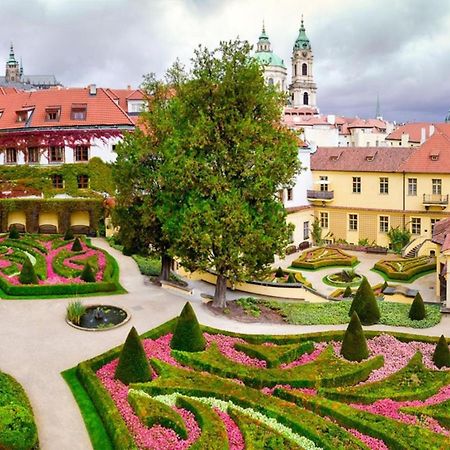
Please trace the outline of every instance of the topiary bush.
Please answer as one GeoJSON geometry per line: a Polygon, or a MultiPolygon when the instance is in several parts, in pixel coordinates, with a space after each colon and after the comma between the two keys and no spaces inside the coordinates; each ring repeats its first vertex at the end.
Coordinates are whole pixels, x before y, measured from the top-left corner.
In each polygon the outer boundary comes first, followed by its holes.
{"type": "Polygon", "coordinates": [[[345,298],[348,298],[352,296],[352,290],[350,286],[347,286],[343,294],[344,299],[345,298]]]}
{"type": "Polygon", "coordinates": [[[76,238],[75,238],[74,242],[71,248],[71,251],[76,252],[82,251],[82,246],[80,241],[78,237],[76,238]]]}
{"type": "Polygon", "coordinates": [[[433,361],[435,365],[439,368],[446,367],[450,367],[450,354],[449,347],[443,334],[441,336],[436,346],[433,356],[433,361]]]}
{"type": "Polygon", "coordinates": [[[409,311],[409,318],[412,320],[423,320],[426,316],[425,306],[422,298],[420,293],[418,292],[415,297],[411,305],[411,307],[409,311]]]}
{"type": "Polygon", "coordinates": [[[151,370],[143,346],[136,329],[132,327],[127,337],[119,356],[119,362],[114,377],[127,385],[134,382],[146,382],[151,380],[151,370]]]}
{"type": "Polygon", "coordinates": [[[297,283],[297,281],[294,274],[291,271],[288,276],[287,283],[297,283]]]}
{"type": "Polygon", "coordinates": [[[370,325],[378,323],[380,319],[380,311],[373,291],[365,276],[354,296],[349,312],[350,317],[354,311],[358,314],[360,320],[363,325],[370,325]]]}
{"type": "Polygon", "coordinates": [[[174,333],[170,345],[172,349],[190,352],[197,352],[202,351],[206,348],[206,343],[204,338],[194,311],[190,303],[187,302],[178,318],[174,333]]]}
{"type": "Polygon", "coordinates": [[[21,284],[38,284],[38,278],[34,269],[33,265],[28,257],[27,256],[23,264],[22,269],[19,276],[19,280],[21,284]]]}
{"type": "Polygon", "coordinates": [[[85,281],[86,282],[95,282],[96,280],[94,272],[91,265],[90,266],[89,262],[86,262],[80,275],[81,280],[85,281]]]}
{"type": "Polygon", "coordinates": [[[64,236],[64,240],[67,241],[74,239],[74,234],[72,229],[70,228],[68,228],[65,233],[64,236]]]}
{"type": "Polygon", "coordinates": [[[275,277],[280,278],[284,277],[284,272],[281,267],[278,267],[278,268],[275,273],[275,277]]]}
{"type": "Polygon", "coordinates": [[[17,229],[15,225],[12,225],[11,229],[10,227],[9,238],[12,239],[19,239],[20,237],[19,231],[17,229]]]}
{"type": "Polygon", "coordinates": [[[350,361],[355,361],[359,362],[368,357],[369,353],[366,341],[360,320],[356,311],[354,311],[351,318],[350,322],[344,335],[341,350],[341,355],[346,359],[350,361]]]}
{"type": "Polygon", "coordinates": [[[14,404],[0,406],[0,449],[21,450],[36,448],[38,438],[36,425],[32,414],[30,410],[22,405],[14,404]]]}

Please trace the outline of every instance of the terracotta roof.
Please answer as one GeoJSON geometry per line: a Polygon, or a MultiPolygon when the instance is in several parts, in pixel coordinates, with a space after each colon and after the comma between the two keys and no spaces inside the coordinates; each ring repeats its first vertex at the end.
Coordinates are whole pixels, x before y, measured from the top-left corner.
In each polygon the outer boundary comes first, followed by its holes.
{"type": "Polygon", "coordinates": [[[425,131],[425,138],[428,138],[430,135],[430,126],[433,126],[433,124],[429,122],[420,122],[416,123],[408,123],[400,126],[386,137],[386,140],[401,140],[402,134],[409,134],[409,142],[420,143],[421,139],[422,129],[426,130],[425,131]]]}
{"type": "Polygon", "coordinates": [[[300,211],[305,210],[307,210],[314,209],[310,206],[312,205],[300,205],[302,206],[298,206],[285,208],[287,213],[290,214],[300,211]]]}
{"type": "Polygon", "coordinates": [[[144,100],[145,96],[142,90],[138,89],[106,89],[107,91],[115,101],[118,101],[118,104],[126,111],[128,111],[128,100],[144,100]]]}
{"type": "Polygon", "coordinates": [[[381,130],[385,130],[386,128],[386,122],[382,120],[378,119],[356,119],[347,124],[347,128],[377,128],[381,130]]]}
{"type": "Polygon", "coordinates": [[[34,128],[86,127],[93,126],[134,126],[133,122],[125,111],[117,105],[105,89],[97,88],[95,96],[89,93],[89,88],[61,88],[35,91],[31,92],[18,92],[0,96],[0,110],[4,110],[0,118],[0,130],[27,130],[34,128]],[[47,110],[56,106],[60,107],[59,120],[47,121],[47,110]],[[72,108],[86,108],[86,114],[85,119],[76,119],[72,114],[72,108]],[[18,122],[17,111],[28,111],[24,121],[18,122]]]}
{"type": "Polygon", "coordinates": [[[291,125],[300,126],[328,125],[330,128],[334,128],[336,126],[329,123],[326,116],[315,116],[295,115],[287,114],[285,113],[283,117],[283,122],[288,126],[293,126],[291,125]]]}
{"type": "Polygon", "coordinates": [[[403,148],[375,147],[319,147],[311,156],[311,170],[324,171],[341,171],[364,172],[394,172],[398,171],[401,164],[409,158],[417,149],[409,147],[403,148]]]}
{"type": "Polygon", "coordinates": [[[433,226],[432,241],[434,242],[441,245],[446,241],[446,237],[450,235],[450,218],[446,218],[435,223],[434,228],[433,226]]]}
{"type": "MultiPolygon", "coordinates": [[[[446,126],[438,126],[432,136],[425,141],[421,146],[417,147],[415,152],[411,156],[410,158],[401,165],[400,170],[403,171],[413,173],[450,173],[450,127],[446,126]],[[446,132],[448,129],[448,135],[446,132]]],[[[395,150],[400,150],[396,148],[395,150]]]]}

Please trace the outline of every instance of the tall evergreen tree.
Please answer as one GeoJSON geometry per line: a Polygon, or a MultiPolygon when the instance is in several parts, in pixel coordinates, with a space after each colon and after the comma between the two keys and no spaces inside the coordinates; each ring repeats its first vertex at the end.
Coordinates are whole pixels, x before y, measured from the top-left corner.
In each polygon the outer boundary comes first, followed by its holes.
{"type": "Polygon", "coordinates": [[[360,361],[368,357],[369,353],[367,344],[357,312],[353,312],[350,322],[344,335],[341,350],[341,355],[346,359],[352,361],[360,361]]]}
{"type": "Polygon", "coordinates": [[[422,320],[425,318],[426,314],[425,306],[422,297],[420,293],[418,292],[415,297],[411,305],[409,312],[409,318],[412,320],[422,320]]]}
{"type": "Polygon", "coordinates": [[[349,317],[356,311],[362,324],[365,325],[371,325],[379,322],[380,318],[380,311],[373,291],[366,277],[364,277],[354,296],[349,312],[349,317]]]}
{"type": "Polygon", "coordinates": [[[437,344],[432,358],[435,365],[439,368],[446,367],[450,368],[450,352],[449,347],[445,338],[442,334],[437,344]]]}

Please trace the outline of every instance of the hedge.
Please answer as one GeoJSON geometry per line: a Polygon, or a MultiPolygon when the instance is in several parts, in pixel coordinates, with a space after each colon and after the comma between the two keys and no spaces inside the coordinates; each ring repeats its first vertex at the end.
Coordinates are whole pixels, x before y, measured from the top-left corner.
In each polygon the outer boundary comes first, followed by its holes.
{"type": "Polygon", "coordinates": [[[314,270],[319,268],[333,266],[354,266],[359,261],[356,257],[347,254],[341,250],[337,249],[323,248],[319,248],[314,250],[306,250],[295,260],[291,263],[291,267],[297,268],[314,270]]]}
{"type": "Polygon", "coordinates": [[[390,279],[395,280],[408,280],[419,274],[431,271],[436,269],[436,262],[431,260],[429,257],[419,257],[417,258],[389,260],[383,260],[379,261],[375,264],[373,269],[380,271],[390,279]],[[395,264],[402,264],[402,270],[397,269],[395,264]]]}

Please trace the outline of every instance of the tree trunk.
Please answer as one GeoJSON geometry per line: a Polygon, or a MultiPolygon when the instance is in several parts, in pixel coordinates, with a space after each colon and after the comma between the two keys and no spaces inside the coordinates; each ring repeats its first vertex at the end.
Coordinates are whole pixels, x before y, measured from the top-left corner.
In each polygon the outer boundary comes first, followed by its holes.
{"type": "Polygon", "coordinates": [[[169,281],[170,274],[172,262],[172,258],[168,255],[164,253],[163,253],[161,257],[161,272],[159,278],[158,276],[159,281],[169,281]]]}
{"type": "Polygon", "coordinates": [[[226,295],[227,283],[227,279],[224,275],[218,274],[216,284],[214,297],[213,302],[213,306],[218,308],[222,308],[222,309],[226,307],[226,295]]]}

